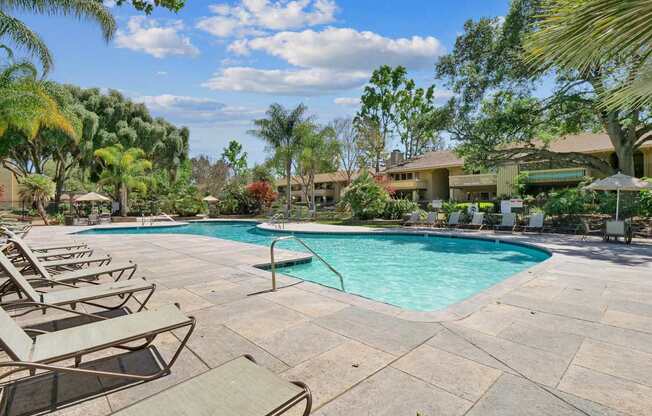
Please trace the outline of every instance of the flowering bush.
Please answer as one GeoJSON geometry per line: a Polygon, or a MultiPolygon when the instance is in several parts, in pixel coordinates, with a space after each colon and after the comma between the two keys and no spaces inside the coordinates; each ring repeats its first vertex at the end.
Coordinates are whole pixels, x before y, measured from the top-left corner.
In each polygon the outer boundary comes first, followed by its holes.
{"type": "Polygon", "coordinates": [[[365,171],[348,186],[342,199],[342,202],[350,207],[353,216],[358,219],[371,219],[383,216],[386,205],[389,199],[389,192],[375,180],[373,176],[365,171]]]}
{"type": "Polygon", "coordinates": [[[246,190],[249,196],[250,209],[253,213],[257,213],[269,208],[276,199],[277,197],[277,193],[273,191],[271,184],[265,181],[258,181],[247,185],[246,190]]]}

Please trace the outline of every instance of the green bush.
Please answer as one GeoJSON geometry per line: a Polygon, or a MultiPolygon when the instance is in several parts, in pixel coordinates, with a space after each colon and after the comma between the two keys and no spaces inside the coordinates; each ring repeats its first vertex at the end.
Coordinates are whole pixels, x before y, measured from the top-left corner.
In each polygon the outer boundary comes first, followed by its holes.
{"type": "Polygon", "coordinates": [[[383,218],[391,220],[396,220],[404,218],[406,215],[419,210],[418,203],[405,199],[391,199],[387,201],[384,209],[383,218]]]}
{"type": "Polygon", "coordinates": [[[350,208],[354,217],[361,220],[378,218],[383,216],[386,205],[390,198],[388,193],[368,172],[364,172],[349,185],[341,201],[350,208]]]}
{"type": "Polygon", "coordinates": [[[228,215],[241,215],[250,213],[252,205],[249,194],[243,184],[239,181],[231,181],[225,185],[219,197],[219,201],[218,205],[220,213],[228,215]]]}
{"type": "MultiPolygon", "coordinates": [[[[473,203],[469,202],[462,203],[450,202],[445,202],[443,205],[442,210],[448,214],[457,211],[468,212],[468,208],[473,203]]],[[[495,204],[492,202],[479,202],[478,205],[479,211],[489,213],[494,212],[495,208],[495,204]]]]}
{"type": "Polygon", "coordinates": [[[639,202],[638,206],[639,210],[638,215],[645,217],[652,217],[652,191],[641,191],[639,197],[639,202]]]}
{"type": "Polygon", "coordinates": [[[591,205],[593,202],[593,197],[592,193],[588,192],[583,189],[578,187],[579,188],[570,188],[555,192],[550,193],[543,207],[544,210],[547,215],[578,215],[592,212],[591,205]]]}

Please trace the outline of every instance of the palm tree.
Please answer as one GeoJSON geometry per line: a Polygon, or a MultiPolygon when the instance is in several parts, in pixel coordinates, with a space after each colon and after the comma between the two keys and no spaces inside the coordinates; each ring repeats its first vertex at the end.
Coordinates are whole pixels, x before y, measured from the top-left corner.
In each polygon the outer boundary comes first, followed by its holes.
{"type": "Polygon", "coordinates": [[[54,196],[55,188],[55,184],[48,176],[39,174],[32,174],[23,178],[20,183],[21,187],[19,191],[19,195],[23,201],[30,201],[35,204],[40,217],[44,220],[45,225],[49,225],[45,208],[45,204],[54,196]]]}
{"type": "Polygon", "coordinates": [[[90,20],[95,22],[100,26],[104,39],[108,42],[116,31],[116,22],[109,9],[97,0],[0,0],[0,39],[6,38],[39,59],[44,73],[48,72],[52,68],[53,61],[51,53],[39,35],[33,31],[24,23],[10,14],[19,13],[34,13],[38,14],[72,16],[80,20],[90,20]]]}
{"type": "Polygon", "coordinates": [[[298,173],[305,188],[305,195],[311,210],[316,210],[315,199],[315,174],[322,172],[331,172],[337,169],[339,164],[340,150],[340,143],[337,141],[335,131],[332,127],[321,128],[313,123],[304,123],[302,135],[301,148],[298,152],[296,172],[298,173]]]}
{"type": "Polygon", "coordinates": [[[254,123],[257,129],[250,131],[250,133],[264,140],[275,153],[275,159],[282,163],[284,169],[286,180],[286,207],[288,214],[291,209],[292,199],[291,194],[292,164],[295,159],[297,150],[301,139],[300,130],[300,126],[309,119],[306,115],[307,107],[302,104],[291,110],[285,108],[279,104],[275,103],[270,106],[266,113],[267,118],[255,120],[254,123]]]}
{"type": "Polygon", "coordinates": [[[652,2],[645,0],[616,1],[610,0],[549,0],[544,6],[534,31],[528,38],[525,45],[529,60],[542,70],[554,67],[569,70],[587,71],[594,67],[616,60],[627,62],[630,70],[626,77],[618,87],[604,95],[602,104],[609,110],[625,107],[634,108],[652,105],[652,24],[652,2]]]}
{"type": "Polygon", "coordinates": [[[103,185],[112,185],[115,190],[117,198],[120,203],[120,210],[121,216],[126,216],[128,212],[128,193],[133,190],[137,190],[143,192],[147,191],[146,176],[146,172],[152,168],[152,163],[145,159],[145,152],[139,148],[130,148],[125,150],[122,145],[116,144],[95,151],[95,155],[102,163],[103,167],[98,184],[103,185]]]}

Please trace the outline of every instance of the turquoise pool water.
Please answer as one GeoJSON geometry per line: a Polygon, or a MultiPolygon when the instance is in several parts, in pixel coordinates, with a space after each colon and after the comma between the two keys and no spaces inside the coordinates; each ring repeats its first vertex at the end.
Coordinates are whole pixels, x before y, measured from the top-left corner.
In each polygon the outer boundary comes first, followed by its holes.
{"type": "MultiPolygon", "coordinates": [[[[294,233],[330,263],[343,275],[347,292],[356,294],[411,310],[426,311],[441,309],[467,298],[503,280],[548,258],[548,254],[544,251],[519,245],[474,239],[416,235],[368,234],[328,234],[294,233]]],[[[175,227],[96,229],[82,232],[90,234],[158,234],[165,233],[202,235],[267,246],[280,234],[257,229],[254,222],[212,222],[175,227]]],[[[307,263],[288,266],[278,270],[285,274],[339,289],[339,279],[318,260],[307,263]]],[[[277,247],[306,252],[304,248],[294,241],[277,242],[277,247]]]]}

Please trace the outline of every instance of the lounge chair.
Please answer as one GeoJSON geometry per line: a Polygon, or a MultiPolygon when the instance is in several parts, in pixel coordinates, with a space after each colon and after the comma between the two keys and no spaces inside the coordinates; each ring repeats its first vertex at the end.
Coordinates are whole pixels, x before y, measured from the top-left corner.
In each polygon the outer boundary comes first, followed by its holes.
{"type": "Polygon", "coordinates": [[[514,213],[503,213],[500,224],[494,226],[494,230],[499,231],[504,231],[504,230],[508,231],[513,232],[516,225],[516,217],[514,213]]]}
{"type": "MultiPolygon", "coordinates": [[[[81,242],[75,242],[71,243],[63,243],[47,245],[27,245],[33,252],[42,253],[46,253],[50,251],[72,250],[83,249],[88,247],[87,243],[81,242]]],[[[9,229],[5,227],[0,227],[0,233],[4,234],[6,237],[15,239],[20,237],[13,232],[9,229]]]]}
{"type": "Polygon", "coordinates": [[[455,228],[459,226],[460,224],[461,211],[455,211],[450,214],[448,218],[447,225],[446,223],[447,228],[455,228]]]}
{"type": "Polygon", "coordinates": [[[409,218],[402,224],[406,226],[415,225],[421,223],[420,215],[419,212],[415,212],[411,213],[409,218]]]}
{"type": "MultiPolygon", "coordinates": [[[[79,287],[60,281],[37,278],[36,283],[40,285],[44,282],[52,286],[64,286],[69,288],[55,291],[37,291],[30,280],[20,273],[6,256],[0,254],[0,267],[9,278],[14,287],[16,292],[27,297],[27,302],[20,298],[0,305],[6,308],[17,308],[30,307],[34,310],[43,309],[37,305],[46,305],[61,306],[70,305],[74,306],[79,303],[86,304],[109,310],[119,309],[126,305],[128,301],[138,293],[144,293],[146,297],[142,301],[135,299],[140,305],[139,310],[143,309],[155,291],[156,285],[148,282],[143,279],[134,279],[123,281],[79,287]],[[99,300],[118,297],[118,304],[113,306],[95,303],[99,300]]],[[[9,285],[5,282],[3,288],[7,294],[9,285]]],[[[23,314],[30,313],[31,309],[23,314]]]]}
{"type": "Polygon", "coordinates": [[[263,367],[259,366],[251,356],[245,355],[232,360],[218,367],[117,412],[113,416],[134,416],[149,415],[166,416],[189,415],[250,416],[280,416],[305,400],[304,416],[309,416],[312,406],[312,397],[309,388],[302,382],[289,382],[263,367]]]}
{"type": "Polygon", "coordinates": [[[467,224],[464,226],[472,229],[482,230],[484,226],[484,215],[486,215],[482,212],[475,212],[473,215],[471,222],[467,224]]]}
{"type": "Polygon", "coordinates": [[[115,377],[140,381],[148,381],[170,373],[170,369],[186,344],[195,327],[195,319],[184,315],[178,308],[172,305],[155,310],[136,313],[108,319],[100,316],[80,313],[62,308],[45,305],[53,308],[95,317],[100,321],[52,332],[32,331],[37,334],[33,339],[28,334],[29,330],[23,330],[9,315],[6,311],[0,308],[0,346],[9,357],[9,361],[0,362],[0,368],[8,368],[12,370],[0,374],[0,380],[27,369],[32,377],[38,369],[60,373],[68,373],[83,376],[115,377]],[[160,355],[156,353],[161,369],[151,374],[140,374],[102,370],[94,370],[90,367],[84,368],[79,367],[84,356],[89,354],[116,348],[130,351],[141,350],[149,347],[157,335],[177,330],[183,328],[189,328],[179,347],[168,362],[163,361],[160,355]],[[74,359],[74,366],[53,365],[60,362],[69,362],[74,359]],[[133,345],[138,341],[143,341],[140,345],[133,345]]]}
{"type": "Polygon", "coordinates": [[[621,236],[626,244],[631,244],[632,238],[632,231],[631,226],[628,221],[613,220],[606,221],[603,239],[608,242],[612,237],[617,241],[621,236]]]}
{"type": "Polygon", "coordinates": [[[523,228],[523,232],[532,231],[542,232],[544,228],[544,213],[535,213],[529,217],[528,224],[523,228]]]}
{"type": "Polygon", "coordinates": [[[430,227],[434,227],[437,225],[438,221],[438,216],[436,212],[429,212],[425,221],[424,224],[430,227]]]}

